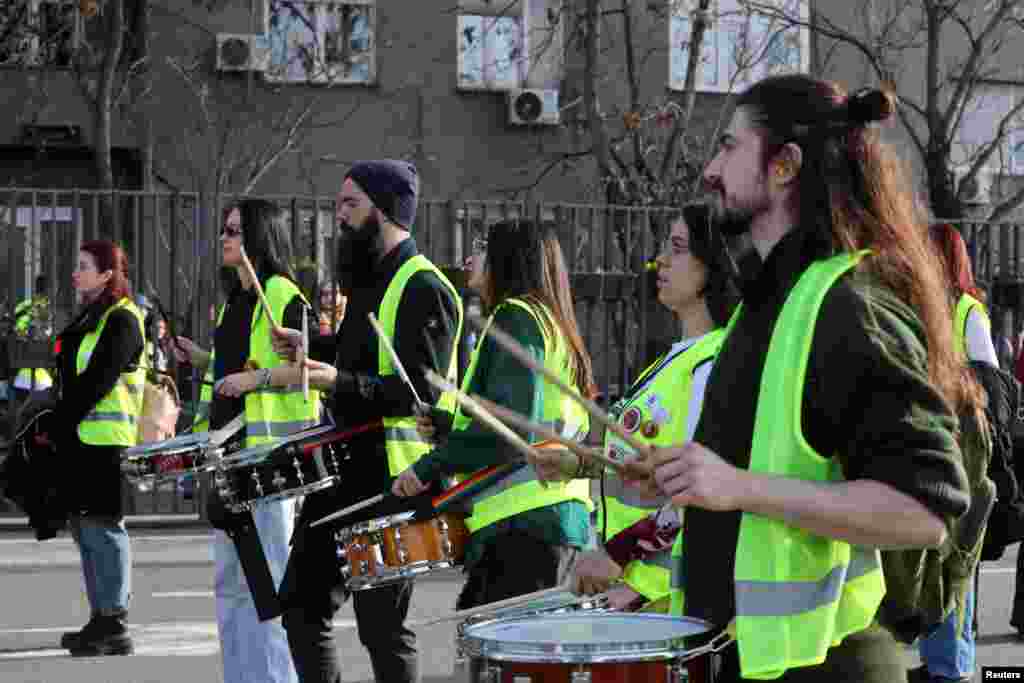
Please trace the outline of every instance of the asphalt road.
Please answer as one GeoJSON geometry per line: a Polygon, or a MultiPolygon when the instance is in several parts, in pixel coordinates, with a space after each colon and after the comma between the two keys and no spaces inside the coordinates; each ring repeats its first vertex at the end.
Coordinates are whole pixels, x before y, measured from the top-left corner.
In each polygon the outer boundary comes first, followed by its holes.
{"type": "MultiPolygon", "coordinates": [[[[136,643],[136,655],[124,657],[72,659],[56,646],[61,632],[80,626],[89,618],[75,548],[67,537],[38,544],[25,534],[0,533],[0,683],[220,683],[221,673],[212,592],[212,565],[207,537],[201,534],[179,535],[157,532],[136,536],[133,545],[135,560],[133,599],[129,620],[136,643]]],[[[984,566],[982,574],[978,666],[1024,666],[1024,643],[1017,641],[1008,623],[1015,578],[1015,550],[998,562],[984,566]]],[[[419,628],[424,683],[452,680],[454,623],[419,628]]],[[[458,573],[417,582],[410,620],[430,619],[450,613],[461,583],[458,573]]],[[[372,676],[368,657],[358,641],[350,604],[338,614],[335,624],[336,642],[345,665],[344,681],[371,681],[372,676]]],[[[917,665],[916,656],[908,650],[908,666],[917,665]]]]}

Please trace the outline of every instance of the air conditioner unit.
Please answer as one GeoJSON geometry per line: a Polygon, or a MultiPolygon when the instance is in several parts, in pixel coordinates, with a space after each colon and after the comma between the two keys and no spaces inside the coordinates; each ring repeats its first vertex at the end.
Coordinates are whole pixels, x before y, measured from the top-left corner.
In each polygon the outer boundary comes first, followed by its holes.
{"type": "Polygon", "coordinates": [[[560,119],[557,90],[526,89],[528,90],[513,90],[508,93],[508,122],[514,125],[559,125],[560,119]]]}
{"type": "Polygon", "coordinates": [[[971,180],[967,180],[966,177],[970,169],[969,165],[960,165],[953,168],[955,188],[962,202],[968,205],[982,205],[990,203],[994,175],[992,170],[982,167],[971,180]]]}
{"type": "Polygon", "coordinates": [[[270,48],[268,39],[264,36],[251,34],[232,34],[222,33],[216,35],[217,45],[217,53],[216,62],[218,71],[238,72],[251,71],[264,72],[269,67],[270,57],[270,48]]]}

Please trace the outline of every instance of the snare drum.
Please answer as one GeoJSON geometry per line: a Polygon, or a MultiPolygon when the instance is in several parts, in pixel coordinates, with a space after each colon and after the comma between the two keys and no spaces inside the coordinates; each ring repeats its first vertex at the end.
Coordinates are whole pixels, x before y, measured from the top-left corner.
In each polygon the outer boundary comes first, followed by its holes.
{"type": "Polygon", "coordinates": [[[348,563],[342,568],[349,590],[353,591],[374,588],[434,571],[458,566],[464,558],[469,532],[460,513],[444,512],[430,519],[414,521],[416,513],[411,511],[370,520],[341,530],[337,535],[339,546],[339,559],[348,563]]]}
{"type": "Polygon", "coordinates": [[[210,457],[210,434],[206,432],[180,435],[163,441],[144,444],[124,449],[121,458],[121,469],[130,479],[159,481],[212,470],[216,464],[216,458],[210,457]]]}
{"type": "Polygon", "coordinates": [[[654,681],[672,683],[713,683],[713,653],[729,643],[728,636],[711,638],[711,625],[700,620],[662,615],[613,612],[609,611],[543,615],[529,618],[520,617],[487,622],[468,627],[463,638],[463,646],[470,659],[468,680],[472,683],[648,683],[654,681]]]}
{"type": "Polygon", "coordinates": [[[346,452],[344,443],[317,443],[316,447],[307,451],[307,447],[320,437],[334,430],[334,426],[325,426],[299,432],[286,438],[243,449],[217,460],[214,477],[214,486],[226,506],[235,513],[250,510],[257,504],[302,496],[331,487],[337,482],[346,452]]]}

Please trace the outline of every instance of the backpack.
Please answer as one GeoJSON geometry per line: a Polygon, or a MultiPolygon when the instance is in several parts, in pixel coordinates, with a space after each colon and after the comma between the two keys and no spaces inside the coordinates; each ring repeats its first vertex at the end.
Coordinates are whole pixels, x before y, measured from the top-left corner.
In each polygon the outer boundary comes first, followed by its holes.
{"type": "Polygon", "coordinates": [[[1020,433],[1022,424],[1021,386],[1017,379],[1008,373],[985,363],[971,360],[970,365],[979,384],[984,388],[988,398],[986,410],[993,447],[992,457],[989,464],[988,475],[995,485],[997,498],[989,518],[981,557],[983,561],[997,560],[1002,556],[1007,546],[1024,539],[1024,496],[1015,466],[1014,447],[1015,435],[1020,433]]]}

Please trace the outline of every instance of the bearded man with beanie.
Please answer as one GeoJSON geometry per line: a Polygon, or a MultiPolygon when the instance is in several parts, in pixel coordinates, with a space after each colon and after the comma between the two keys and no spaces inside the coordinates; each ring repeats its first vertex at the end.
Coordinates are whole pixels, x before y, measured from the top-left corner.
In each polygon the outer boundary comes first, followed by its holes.
{"type": "MultiPolygon", "coordinates": [[[[288,566],[280,590],[284,610],[283,621],[301,683],[341,683],[341,670],[332,636],[332,619],[349,595],[334,536],[338,525],[326,524],[310,528],[310,524],[344,507],[391,489],[391,480],[429,449],[429,444],[416,442],[413,393],[398,375],[369,322],[369,312],[378,318],[423,401],[434,405],[439,397],[423,376],[424,366],[444,375],[454,376],[457,344],[462,322],[462,307],[456,289],[431,262],[419,253],[411,232],[415,219],[419,185],[415,166],[403,161],[384,160],[357,163],[346,175],[337,198],[336,215],[343,228],[338,277],[349,298],[347,312],[335,336],[334,365],[307,359],[310,386],[331,393],[331,409],[340,430],[381,421],[383,426],[350,439],[338,486],[307,496],[295,532],[288,566]]],[[[419,681],[416,635],[404,625],[412,592],[412,581],[355,592],[354,605],[360,641],[368,650],[377,682],[400,683],[419,681]]],[[[409,509],[407,503],[391,497],[344,525],[409,509]]],[[[280,353],[293,354],[298,334],[294,329],[276,333],[275,347],[280,353]]]]}

